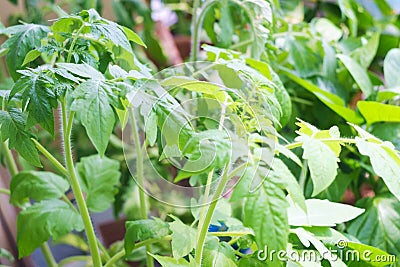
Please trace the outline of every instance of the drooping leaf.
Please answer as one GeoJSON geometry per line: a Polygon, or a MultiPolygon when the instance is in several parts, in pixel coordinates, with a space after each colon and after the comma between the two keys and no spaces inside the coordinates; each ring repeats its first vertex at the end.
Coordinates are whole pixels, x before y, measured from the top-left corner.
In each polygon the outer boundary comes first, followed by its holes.
{"type": "Polygon", "coordinates": [[[169,223],[172,234],[172,253],[174,258],[177,259],[182,258],[187,255],[195,248],[197,239],[197,231],[193,228],[182,223],[178,218],[170,216],[174,219],[175,222],[169,223]]]}
{"type": "Polygon", "coordinates": [[[19,256],[21,258],[30,255],[36,248],[40,246],[51,237],[55,240],[73,230],[79,231],[83,230],[83,224],[80,215],[75,211],[65,202],[57,199],[47,200],[36,203],[20,212],[17,218],[17,241],[19,256]]]}
{"type": "Polygon", "coordinates": [[[74,101],[72,104],[71,109],[75,111],[79,114],[82,123],[85,128],[88,135],[93,144],[100,155],[104,155],[106,149],[115,123],[115,116],[113,107],[117,107],[123,109],[119,99],[119,89],[111,84],[100,80],[88,80],[78,86],[72,94],[74,101]]]}
{"type": "Polygon", "coordinates": [[[22,157],[35,166],[41,167],[42,166],[40,161],[38,152],[34,143],[31,139],[32,134],[25,130],[27,122],[26,121],[26,115],[22,113],[19,109],[11,108],[7,111],[3,110],[0,111],[1,137],[2,142],[8,141],[8,145],[10,149],[15,148],[22,157]]]}
{"type": "Polygon", "coordinates": [[[119,171],[120,165],[118,161],[97,155],[82,158],[76,167],[81,181],[83,191],[87,194],[86,202],[89,209],[94,212],[99,212],[104,211],[109,208],[114,199],[114,196],[117,192],[116,186],[118,185],[120,176],[121,175],[119,171]]]}
{"type": "Polygon", "coordinates": [[[338,163],[339,159],[338,159],[341,149],[340,141],[334,141],[334,139],[340,138],[340,133],[337,127],[333,127],[329,130],[324,130],[322,131],[310,124],[300,120],[297,124],[300,128],[297,132],[300,135],[294,140],[302,142],[302,146],[304,151],[303,158],[307,160],[309,167],[313,184],[313,190],[312,197],[318,194],[328,187],[333,181],[337,174],[338,163]]]}
{"type": "Polygon", "coordinates": [[[288,70],[281,70],[281,72],[287,76],[292,80],[303,87],[310,92],[316,96],[320,101],[326,105],[332,110],[345,119],[346,121],[351,122],[356,124],[360,124],[364,122],[363,118],[353,110],[345,106],[345,102],[341,98],[334,94],[323,90],[317,86],[308,81],[297,76],[288,70]]]}
{"type": "Polygon", "coordinates": [[[124,246],[127,256],[131,253],[135,246],[135,242],[140,241],[144,241],[150,239],[160,239],[169,234],[169,227],[168,223],[161,221],[163,220],[155,219],[151,220],[146,218],[145,220],[127,221],[125,225],[126,229],[126,234],[124,240],[124,246]]]}
{"type": "Polygon", "coordinates": [[[276,184],[269,180],[265,180],[255,193],[249,196],[245,204],[244,211],[244,225],[252,228],[255,233],[255,240],[259,248],[263,248],[266,246],[271,249],[278,250],[285,249],[288,241],[288,235],[289,229],[286,209],[288,205],[283,192],[276,184]]]}
{"type": "Polygon", "coordinates": [[[307,212],[297,207],[292,203],[288,210],[288,220],[290,225],[295,226],[335,226],[338,224],[349,221],[355,218],[364,212],[364,210],[359,208],[344,204],[331,202],[327,200],[312,199],[308,199],[305,201],[307,209],[307,212]]]}
{"type": "Polygon", "coordinates": [[[370,79],[366,70],[361,67],[356,61],[348,56],[341,54],[336,56],[342,61],[342,62],[350,73],[361,90],[364,94],[366,98],[367,97],[372,93],[373,89],[373,87],[370,79]]]}
{"type": "Polygon", "coordinates": [[[312,182],[313,180],[313,190],[312,197],[318,194],[328,187],[333,181],[337,175],[338,163],[339,160],[331,149],[326,145],[322,142],[316,139],[310,138],[306,138],[303,142],[303,150],[304,148],[303,158],[307,160],[310,171],[312,182]]]}
{"type": "Polygon", "coordinates": [[[69,184],[67,180],[53,173],[44,171],[40,172],[36,171],[27,171],[25,172],[21,172],[12,178],[10,185],[10,189],[11,193],[10,202],[15,205],[21,205],[27,202],[27,200],[32,199],[36,201],[59,198],[68,190],[69,184]]]}
{"type": "Polygon", "coordinates": [[[8,51],[6,58],[8,69],[12,78],[16,81],[20,76],[17,70],[21,69],[26,56],[31,50],[35,50],[41,46],[41,39],[46,38],[49,31],[49,29],[47,26],[32,24],[26,24],[17,26],[21,26],[11,33],[11,37],[1,46],[9,50],[8,51]]]}

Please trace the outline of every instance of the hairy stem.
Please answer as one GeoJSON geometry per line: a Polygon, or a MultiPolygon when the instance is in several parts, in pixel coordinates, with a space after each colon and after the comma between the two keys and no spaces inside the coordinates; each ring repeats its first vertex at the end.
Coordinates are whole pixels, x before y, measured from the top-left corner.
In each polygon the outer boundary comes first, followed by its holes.
{"type": "Polygon", "coordinates": [[[68,173],[66,168],[45,148],[35,139],[33,138],[30,139],[35,143],[36,148],[55,166],[58,171],[64,175],[67,175],[68,173]]]}
{"type": "Polygon", "coordinates": [[[66,101],[65,99],[61,101],[62,115],[62,119],[63,137],[65,157],[66,165],[71,186],[73,192],[82,218],[86,234],[88,239],[90,250],[92,257],[94,267],[100,267],[102,266],[97,240],[86,203],[80,186],[75,171],[74,164],[72,156],[72,152],[70,139],[73,121],[74,113],[73,111],[70,113],[68,123],[67,120],[67,116],[66,101]]]}
{"type": "MultiPolygon", "coordinates": [[[[136,177],[139,188],[140,210],[142,219],[147,219],[147,213],[146,198],[144,190],[143,164],[143,150],[140,141],[139,133],[134,113],[131,107],[130,111],[130,115],[132,120],[132,128],[134,141],[136,152],[136,164],[137,172],[136,177]]],[[[151,255],[147,254],[152,252],[152,249],[151,245],[146,245],[146,261],[148,267],[154,267],[154,261],[151,255]]]]}

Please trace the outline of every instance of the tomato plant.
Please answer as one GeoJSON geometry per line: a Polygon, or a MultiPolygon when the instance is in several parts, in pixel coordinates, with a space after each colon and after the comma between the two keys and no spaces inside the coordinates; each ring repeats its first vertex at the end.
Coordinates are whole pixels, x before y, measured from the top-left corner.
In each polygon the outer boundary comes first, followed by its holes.
{"type": "Polygon", "coordinates": [[[94,8],[62,16],[47,25],[24,23],[0,28],[0,33],[8,38],[1,46],[0,54],[5,57],[9,78],[1,91],[2,109],[0,111],[1,154],[12,178],[9,189],[1,188],[0,192],[9,195],[10,203],[21,209],[17,219],[18,258],[29,256],[37,248],[41,249],[48,266],[62,266],[75,261],[85,261],[88,266],[125,266],[130,260],[147,266],[385,266],[398,264],[397,255],[400,255],[399,57],[398,37],[390,36],[389,28],[398,27],[397,10],[389,4],[379,6],[380,17],[374,18],[370,6],[350,0],[331,1],[195,0],[191,8],[191,55],[186,63],[157,71],[143,55],[147,44],[152,52],[162,49],[152,32],[151,10],[141,3],[115,3],[128,9],[120,11],[119,24],[104,18],[94,8]],[[128,218],[124,239],[106,248],[96,235],[90,214],[106,211],[114,204],[117,216],[122,207],[128,218]],[[50,239],[56,242],[73,236],[87,247],[85,256],[78,259],[73,256],[56,263],[48,244],[50,239]],[[75,140],[78,147],[87,140],[95,153],[74,159],[72,129],[83,129],[75,140]],[[132,29],[137,23],[128,12],[139,12],[149,24],[142,31],[143,39],[132,29]],[[118,191],[124,192],[125,203],[116,205],[118,191]],[[129,190],[120,184],[127,177],[134,185],[129,190]],[[58,145],[60,153],[49,148],[49,143],[58,145]],[[391,46],[385,40],[392,37],[397,40],[391,46]],[[84,233],[83,239],[75,233],[84,233]]]}

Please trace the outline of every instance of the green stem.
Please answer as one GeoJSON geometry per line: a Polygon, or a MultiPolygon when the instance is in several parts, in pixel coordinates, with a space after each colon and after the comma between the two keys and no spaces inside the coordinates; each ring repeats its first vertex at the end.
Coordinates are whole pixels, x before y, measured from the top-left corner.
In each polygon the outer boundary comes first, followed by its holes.
{"type": "Polygon", "coordinates": [[[67,123],[67,119],[66,98],[61,102],[62,112],[62,117],[63,137],[65,157],[66,164],[71,186],[73,192],[81,215],[88,240],[91,254],[93,261],[93,266],[98,267],[102,266],[101,261],[100,255],[97,243],[97,239],[95,234],[87,206],[77,177],[75,171],[70,140],[71,133],[73,121],[74,113],[72,110],[69,117],[69,121],[67,123]]]}
{"type": "Polygon", "coordinates": [[[237,232],[233,231],[231,232],[210,232],[210,235],[220,237],[231,237],[236,236],[234,237],[239,237],[247,235],[254,235],[254,233],[250,232],[237,232]]]}
{"type": "MultiPolygon", "coordinates": [[[[323,138],[319,139],[316,139],[322,142],[335,142],[352,143],[352,144],[356,143],[356,141],[355,139],[347,138],[323,138]]],[[[293,149],[299,147],[301,147],[303,144],[303,142],[297,142],[286,145],[285,147],[289,149],[293,149]]]]}
{"type": "Polygon", "coordinates": [[[10,150],[5,142],[1,142],[2,148],[6,161],[8,169],[12,177],[18,174],[18,169],[12,154],[10,150]]]}
{"type": "MultiPolygon", "coordinates": [[[[139,188],[140,210],[142,219],[147,219],[147,215],[146,198],[144,190],[143,164],[143,150],[140,141],[139,133],[138,128],[136,124],[136,120],[132,108],[130,108],[130,114],[132,121],[132,128],[135,147],[136,151],[136,155],[137,181],[139,188]]],[[[146,261],[148,267],[154,267],[154,261],[150,254],[148,253],[152,253],[152,249],[151,245],[147,245],[146,248],[147,253],[146,254],[146,261]]]]}
{"type": "Polygon", "coordinates": [[[110,267],[112,266],[125,256],[125,250],[122,250],[120,251],[116,254],[110,258],[104,266],[105,267],[110,267]]]}
{"type": "Polygon", "coordinates": [[[299,183],[301,190],[302,188],[302,190],[304,194],[306,181],[308,170],[308,161],[305,159],[303,162],[303,167],[301,171],[301,173],[299,179],[299,183]]]}
{"type": "Polygon", "coordinates": [[[83,29],[85,24],[82,24],[82,25],[78,30],[77,34],[74,37],[70,46],[70,48],[69,48],[66,62],[69,63],[70,63],[71,58],[72,54],[72,52],[77,41],[80,33],[81,33],[83,29]]]}
{"type": "Polygon", "coordinates": [[[48,267],[57,267],[57,264],[47,243],[48,242],[46,242],[41,245],[41,249],[48,267]]]}
{"type": "Polygon", "coordinates": [[[211,220],[217,204],[219,198],[220,198],[223,191],[226,185],[229,180],[228,170],[229,162],[225,167],[224,172],[218,185],[206,214],[204,221],[199,229],[199,235],[197,241],[195,253],[195,261],[198,266],[201,266],[203,252],[205,240],[211,220]]]}
{"type": "Polygon", "coordinates": [[[219,0],[209,0],[207,1],[202,5],[200,14],[197,14],[200,7],[200,0],[195,0],[194,3],[193,7],[192,28],[191,49],[191,55],[190,57],[191,61],[196,61],[198,56],[200,40],[199,39],[200,33],[205,15],[210,7],[219,2],[219,0]]]}
{"type": "Polygon", "coordinates": [[[100,249],[104,256],[105,261],[106,261],[110,260],[110,256],[107,250],[103,245],[97,237],[97,243],[100,249]]]}
{"type": "Polygon", "coordinates": [[[1,194],[10,195],[10,190],[4,188],[0,188],[0,192],[1,194]]]}
{"type": "Polygon", "coordinates": [[[30,139],[35,143],[36,148],[55,166],[57,170],[63,174],[64,175],[68,175],[67,169],[45,148],[35,139],[33,138],[30,139]]]}

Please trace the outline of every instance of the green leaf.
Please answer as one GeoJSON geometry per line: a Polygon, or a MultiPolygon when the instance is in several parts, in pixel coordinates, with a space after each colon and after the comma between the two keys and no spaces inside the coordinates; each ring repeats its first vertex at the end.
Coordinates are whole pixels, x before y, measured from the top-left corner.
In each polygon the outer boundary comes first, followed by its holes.
{"type": "Polygon", "coordinates": [[[337,174],[338,164],[339,159],[337,157],[330,147],[321,141],[317,139],[302,136],[303,145],[302,146],[304,150],[303,158],[307,160],[310,171],[312,182],[313,180],[313,190],[312,197],[318,194],[324,190],[332,183],[335,178],[337,174]]]}
{"type": "Polygon", "coordinates": [[[376,122],[400,122],[400,107],[397,106],[370,101],[358,101],[357,106],[360,112],[366,120],[368,125],[370,125],[376,122]]]}
{"type": "Polygon", "coordinates": [[[49,200],[36,203],[20,212],[17,218],[17,242],[19,254],[19,258],[21,258],[29,255],[44,242],[45,242],[51,237],[55,240],[73,230],[81,231],[84,227],[80,215],[76,212],[65,202],[57,199],[49,200]]]}
{"type": "Polygon", "coordinates": [[[171,241],[173,258],[177,259],[182,258],[187,255],[195,248],[197,239],[197,231],[193,228],[182,223],[179,219],[174,216],[169,215],[176,221],[169,224],[172,232],[172,243],[171,241]]]}
{"type": "Polygon", "coordinates": [[[400,168],[400,157],[398,153],[395,149],[392,143],[388,142],[383,142],[377,143],[377,140],[369,141],[362,138],[356,137],[356,144],[358,149],[361,154],[370,157],[371,164],[375,173],[382,178],[390,191],[394,195],[400,200],[400,182],[399,178],[400,168]]]}
{"type": "Polygon", "coordinates": [[[169,257],[150,254],[153,258],[154,258],[160,263],[162,267],[190,267],[190,264],[184,258],[176,259],[169,257]]]}
{"type": "Polygon", "coordinates": [[[349,221],[355,218],[364,212],[364,210],[359,208],[344,204],[331,202],[327,200],[312,199],[308,199],[305,201],[307,209],[307,212],[297,207],[292,203],[288,209],[288,220],[290,225],[295,226],[335,226],[338,224],[349,221]]]}
{"type": "Polygon", "coordinates": [[[251,53],[253,58],[258,59],[265,50],[265,46],[270,36],[270,27],[273,21],[273,17],[271,5],[268,1],[260,0],[254,0],[250,1],[242,0],[236,2],[242,9],[247,11],[250,20],[251,20],[250,24],[252,25],[254,34],[254,39],[252,45],[252,49],[251,53]]]}
{"type": "Polygon", "coordinates": [[[351,222],[348,228],[348,232],[363,243],[377,247],[392,254],[398,255],[400,252],[400,202],[396,199],[388,195],[382,195],[374,198],[364,199],[360,201],[357,205],[362,207],[367,208],[365,213],[351,222]]]}
{"type": "Polygon", "coordinates": [[[117,192],[117,187],[121,173],[119,172],[120,165],[118,161],[97,155],[82,158],[75,168],[77,168],[83,191],[87,194],[86,202],[89,209],[94,212],[101,212],[107,210],[114,200],[114,196],[117,192]]]}
{"type": "Polygon", "coordinates": [[[85,128],[90,139],[96,148],[100,155],[104,155],[106,149],[115,123],[115,115],[112,106],[122,108],[119,98],[119,89],[116,87],[106,82],[98,80],[88,80],[78,86],[72,94],[74,100],[72,104],[71,109],[75,111],[79,114],[82,124],[85,128]]]}
{"type": "Polygon", "coordinates": [[[253,194],[249,196],[245,204],[244,211],[244,225],[252,228],[255,233],[255,240],[259,248],[263,248],[267,245],[270,250],[285,250],[288,240],[289,229],[286,209],[288,205],[283,192],[276,184],[269,180],[265,180],[262,185],[253,194]]]}
{"type": "Polygon", "coordinates": [[[341,11],[349,20],[350,27],[352,36],[356,36],[357,34],[358,20],[356,15],[353,9],[352,4],[352,0],[338,0],[338,3],[341,11]]]}
{"type": "Polygon", "coordinates": [[[358,62],[363,69],[367,69],[371,64],[376,55],[379,45],[380,37],[380,33],[379,31],[372,34],[372,35],[366,44],[354,50],[351,54],[351,58],[358,62]]]}
{"type": "Polygon", "coordinates": [[[341,54],[337,55],[337,56],[342,62],[350,73],[361,90],[364,94],[366,98],[367,97],[373,92],[373,86],[366,70],[361,67],[356,61],[348,56],[341,54]]]}
{"type": "Polygon", "coordinates": [[[396,49],[391,49],[387,54],[384,61],[384,75],[387,86],[387,87],[391,88],[400,86],[400,77],[398,74],[400,71],[400,48],[394,48],[396,49]]]}
{"type": "Polygon", "coordinates": [[[145,124],[146,132],[146,139],[149,145],[152,146],[154,145],[157,139],[157,120],[156,113],[152,111],[149,115],[146,121],[146,126],[145,124]]]}
{"type": "Polygon", "coordinates": [[[26,172],[21,172],[12,178],[10,185],[10,189],[11,193],[10,202],[15,205],[20,206],[27,202],[30,198],[36,201],[42,201],[40,200],[59,198],[68,190],[69,184],[67,180],[53,173],[44,171],[40,172],[36,171],[24,171],[26,172]]]}
{"type": "Polygon", "coordinates": [[[314,247],[324,259],[327,259],[332,267],[346,267],[346,266],[341,259],[333,254],[331,250],[330,250],[319,240],[312,233],[308,231],[303,228],[296,228],[292,230],[292,231],[297,234],[297,235],[303,244],[304,246],[308,247],[312,244],[314,247]]]}
{"type": "Polygon", "coordinates": [[[320,73],[322,65],[321,66],[322,60],[307,44],[306,40],[301,39],[297,39],[291,38],[288,43],[289,47],[289,56],[293,65],[300,76],[304,78],[316,75],[320,73]]]}
{"type": "Polygon", "coordinates": [[[199,81],[194,79],[192,79],[185,77],[174,76],[164,80],[162,83],[163,86],[171,86],[181,88],[185,88],[191,91],[205,94],[213,97],[220,101],[221,103],[225,102],[228,96],[226,92],[219,86],[215,84],[203,81],[199,81]]]}
{"type": "Polygon", "coordinates": [[[305,199],[303,195],[302,189],[300,188],[299,184],[294,176],[289,169],[280,159],[274,158],[272,168],[272,172],[268,175],[271,177],[277,178],[285,183],[285,186],[294,203],[295,203],[301,207],[305,212],[307,208],[306,209],[305,199]]]}
{"type": "Polygon", "coordinates": [[[57,66],[66,70],[73,74],[77,75],[81,77],[96,80],[105,80],[103,74],[91,66],[85,63],[83,64],[63,63],[57,63],[57,66]]]}
{"type": "Polygon", "coordinates": [[[32,134],[26,131],[25,132],[26,124],[26,115],[22,113],[19,109],[12,108],[6,111],[0,110],[1,137],[2,142],[8,141],[8,145],[10,149],[15,148],[22,157],[35,166],[41,167],[42,166],[40,161],[38,152],[34,143],[31,139],[32,134]]]}
{"type": "Polygon", "coordinates": [[[358,266],[371,266],[382,267],[386,266],[391,263],[395,263],[396,261],[394,255],[391,255],[384,251],[374,247],[359,243],[351,242],[346,242],[346,249],[349,249],[354,250],[359,252],[361,262],[357,261],[355,263],[350,265],[355,267],[358,266]],[[385,259],[387,260],[378,261],[374,259],[385,259]]]}
{"type": "Polygon", "coordinates": [[[352,109],[346,107],[345,102],[338,96],[332,93],[323,90],[317,86],[308,81],[297,76],[288,70],[281,69],[282,73],[287,76],[293,81],[300,85],[310,92],[314,94],[320,101],[326,105],[332,110],[345,119],[346,121],[351,122],[356,124],[360,124],[364,122],[364,119],[352,109]]]}
{"type": "Polygon", "coordinates": [[[235,256],[233,248],[225,242],[220,243],[217,238],[213,238],[208,241],[205,245],[204,252],[203,265],[209,267],[218,267],[222,266],[227,267],[235,267],[237,266],[234,261],[235,260],[235,256]]]}
{"type": "Polygon", "coordinates": [[[37,73],[29,71],[30,72],[24,72],[24,76],[15,83],[10,94],[10,100],[16,93],[22,93],[23,106],[25,107],[28,112],[27,125],[32,126],[36,122],[39,124],[52,135],[54,135],[54,121],[53,108],[57,108],[58,104],[55,92],[51,89],[54,85],[54,81],[41,72],[37,73]]]}
{"type": "Polygon", "coordinates": [[[238,263],[238,267],[265,267],[265,262],[263,262],[255,258],[241,258],[238,263]]]}
{"type": "Polygon", "coordinates": [[[128,39],[129,40],[135,43],[145,47],[146,49],[147,47],[140,37],[135,32],[128,28],[124,26],[120,26],[120,27],[124,32],[128,39]]]}
{"type": "Polygon", "coordinates": [[[9,49],[6,58],[8,69],[12,78],[16,81],[21,75],[17,72],[23,65],[26,56],[29,52],[38,48],[41,46],[41,40],[48,36],[47,35],[50,29],[46,26],[33,24],[25,24],[23,25],[18,25],[20,26],[12,35],[1,47],[3,48],[9,49]]]}
{"type": "Polygon", "coordinates": [[[232,42],[232,38],[234,34],[234,24],[230,11],[229,2],[224,0],[221,4],[220,9],[220,16],[218,25],[220,26],[221,30],[219,37],[220,41],[218,46],[223,47],[228,47],[230,46],[232,42]]]}
{"type": "Polygon", "coordinates": [[[127,256],[131,253],[135,246],[135,242],[140,241],[144,241],[150,239],[160,239],[169,234],[169,224],[159,219],[154,219],[152,220],[148,219],[144,219],[146,220],[128,221],[125,223],[126,233],[124,240],[124,246],[127,256]]]}
{"type": "Polygon", "coordinates": [[[41,52],[35,49],[36,50],[33,50],[27,53],[24,60],[22,64],[22,66],[24,66],[29,63],[33,61],[41,55],[41,52]]]}

